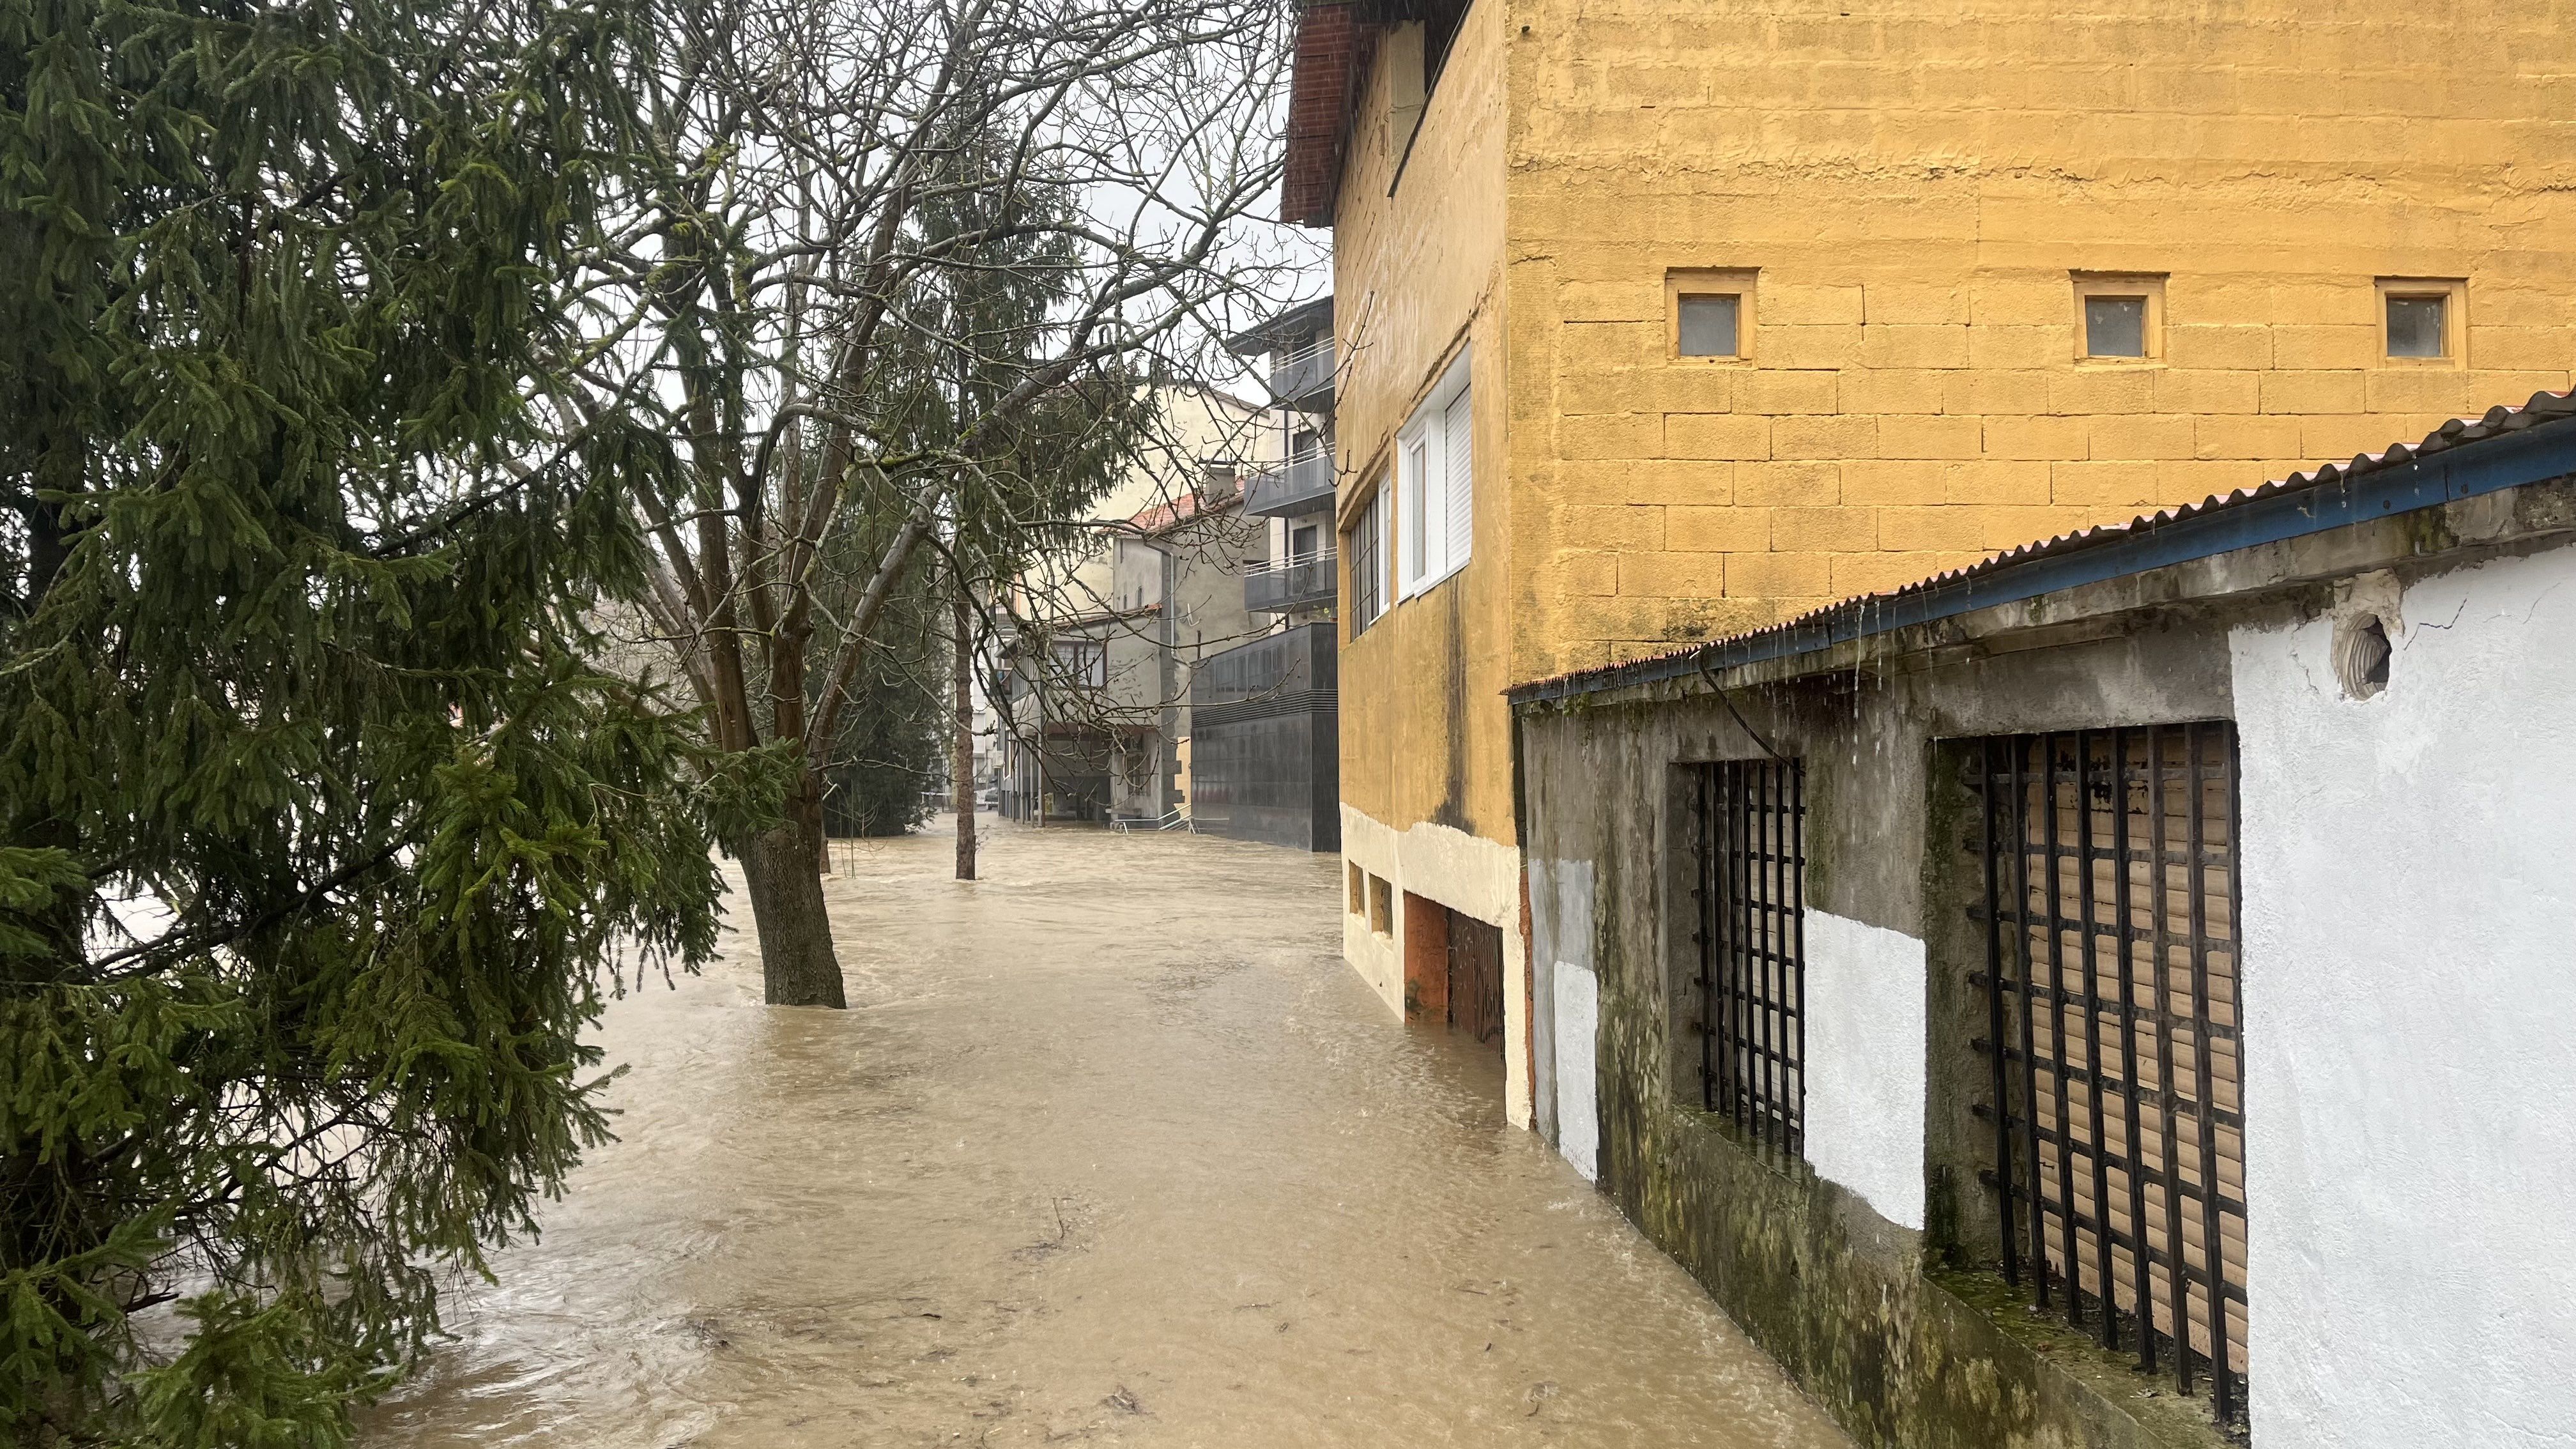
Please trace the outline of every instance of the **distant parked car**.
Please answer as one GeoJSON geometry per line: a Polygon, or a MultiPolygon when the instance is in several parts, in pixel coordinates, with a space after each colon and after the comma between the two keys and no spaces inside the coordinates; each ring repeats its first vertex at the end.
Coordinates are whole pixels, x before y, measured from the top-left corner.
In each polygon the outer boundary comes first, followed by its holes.
{"type": "Polygon", "coordinates": [[[997,810],[999,805],[999,789],[987,789],[977,794],[976,805],[978,810],[997,810]]]}

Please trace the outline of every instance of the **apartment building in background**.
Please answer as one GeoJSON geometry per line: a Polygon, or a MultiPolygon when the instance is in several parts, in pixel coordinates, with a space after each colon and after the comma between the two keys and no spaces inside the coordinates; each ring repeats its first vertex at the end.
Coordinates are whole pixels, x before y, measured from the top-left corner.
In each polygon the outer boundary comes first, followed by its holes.
{"type": "Polygon", "coordinates": [[[1257,529],[1258,557],[1248,560],[1242,580],[1243,607],[1264,625],[1258,636],[1207,658],[1191,677],[1191,809],[1195,829],[1311,851],[1332,851],[1339,846],[1337,643],[1338,570],[1332,512],[1337,487],[1331,438],[1335,366],[1330,295],[1288,309],[1227,340],[1231,352],[1261,362],[1260,383],[1271,401],[1274,435],[1263,451],[1273,459],[1245,477],[1242,509],[1257,529]]]}
{"type": "Polygon", "coordinates": [[[1068,531],[1062,546],[1034,561],[1012,590],[1012,635],[998,642],[997,666],[989,686],[1000,737],[999,807],[1006,819],[1104,824],[1119,820],[1161,821],[1183,810],[1188,778],[1188,688],[1193,662],[1262,631],[1244,606],[1240,577],[1247,557],[1259,558],[1261,529],[1242,512],[1243,473],[1266,464],[1278,429],[1260,404],[1203,387],[1165,385],[1158,396],[1158,430],[1124,477],[1093,505],[1089,525],[1068,531]]]}
{"type": "Polygon", "coordinates": [[[1298,307],[1232,341],[1239,352],[1266,358],[1267,406],[1194,389],[1172,389],[1163,402],[1167,437],[1097,509],[1097,523],[1032,569],[1016,595],[1020,629],[1003,646],[991,686],[1001,744],[999,805],[1006,818],[1194,831],[1326,852],[1338,845],[1338,742],[1334,685],[1336,580],[1332,527],[1330,298],[1298,307]]]}
{"type": "Polygon", "coordinates": [[[2050,7],[1972,0],[1867,9],[1440,1],[1306,6],[1297,36],[1284,215],[1333,232],[1342,593],[1340,679],[1346,955],[1395,1008],[1478,1021],[1498,997],[1509,1113],[1531,1117],[1531,982],[1507,685],[1747,630],[2056,534],[2288,475],[2568,381],[2576,353],[2576,139],[2561,93],[2576,41],[2548,16],[2458,6],[2120,3],[2071,23],[2050,7]]]}

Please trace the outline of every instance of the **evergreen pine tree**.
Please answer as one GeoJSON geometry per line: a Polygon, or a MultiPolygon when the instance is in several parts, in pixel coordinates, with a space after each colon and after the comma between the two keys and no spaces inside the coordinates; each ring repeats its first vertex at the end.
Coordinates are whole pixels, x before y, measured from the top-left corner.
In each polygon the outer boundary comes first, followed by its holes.
{"type": "Polygon", "coordinates": [[[717,891],[707,822],[753,811],[755,770],[696,754],[650,688],[586,668],[588,610],[640,579],[628,490],[668,449],[605,420],[562,442],[545,411],[583,344],[573,285],[618,181],[640,17],[619,0],[521,0],[459,8],[390,0],[0,0],[0,1442],[309,1449],[345,1439],[350,1402],[380,1388],[435,1327],[437,1282],[531,1222],[531,1208],[603,1132],[594,1049],[577,1041],[611,982],[712,949],[717,891]]]}
{"type": "MultiPolygon", "coordinates": [[[[1089,374],[1015,410],[1001,408],[1017,382],[1039,366],[1052,341],[1050,319],[1079,286],[1082,258],[1054,223],[1071,216],[1071,198],[1058,188],[991,186],[1011,165],[1012,137],[987,123],[945,139],[932,200],[922,208],[925,245],[936,248],[971,239],[990,264],[931,277],[922,306],[939,346],[924,374],[948,429],[979,439],[970,477],[952,489],[941,576],[952,610],[950,650],[957,669],[971,675],[977,655],[1002,646],[989,611],[1021,609],[1048,617],[1097,611],[1105,601],[1058,597],[1051,577],[1028,572],[1042,558],[1094,557],[1111,546],[1106,534],[1073,525],[1130,470],[1139,467],[1158,430],[1160,398],[1121,366],[1089,374]]],[[[951,773],[965,779],[973,756],[971,687],[950,705],[951,773]]],[[[976,878],[975,781],[966,781],[956,815],[958,879],[976,878]]]]}
{"type": "MultiPolygon", "coordinates": [[[[907,834],[931,815],[927,793],[938,786],[947,750],[947,691],[950,663],[934,560],[924,554],[908,566],[871,629],[871,646],[855,675],[827,773],[827,823],[834,834],[874,837],[907,834]]],[[[848,537],[854,552],[863,559],[881,552],[901,513],[888,509],[848,537]]]]}

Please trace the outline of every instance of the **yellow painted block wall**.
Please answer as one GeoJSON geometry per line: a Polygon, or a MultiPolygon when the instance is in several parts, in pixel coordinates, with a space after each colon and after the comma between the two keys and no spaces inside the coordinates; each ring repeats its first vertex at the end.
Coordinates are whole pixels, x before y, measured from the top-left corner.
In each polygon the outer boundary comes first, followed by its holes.
{"type": "Polygon", "coordinates": [[[1511,605],[1503,398],[1507,392],[1502,300],[1504,105],[1500,6],[1471,9],[1414,133],[1392,126],[1391,65],[1397,46],[1383,48],[1361,98],[1334,229],[1337,340],[1346,355],[1334,413],[1345,524],[1389,472],[1395,436],[1463,347],[1471,358],[1474,530],[1468,566],[1419,597],[1398,602],[1360,636],[1350,637],[1346,570],[1340,674],[1341,799],[1397,832],[1428,821],[1506,843],[1514,838],[1508,718],[1500,706],[1508,678],[1511,605]]]}
{"type": "Polygon", "coordinates": [[[1822,9],[1730,0],[1479,0],[1508,33],[1506,234],[1514,679],[1527,679],[1756,626],[1852,593],[1890,587],[2034,539],[2239,487],[2420,435],[2447,417],[2568,385],[2576,359],[2576,27],[2560,5],[2263,0],[2228,6],[2146,0],[2071,13],[2049,0],[1962,0],[1822,9]],[[1731,365],[1672,357],[1664,279],[1677,268],[1757,268],[1751,360],[1731,365]],[[2163,275],[2163,357],[2147,363],[2078,360],[2076,271],[2163,275]],[[2382,359],[2376,278],[2466,278],[2465,355],[2447,366],[2382,359]]]}

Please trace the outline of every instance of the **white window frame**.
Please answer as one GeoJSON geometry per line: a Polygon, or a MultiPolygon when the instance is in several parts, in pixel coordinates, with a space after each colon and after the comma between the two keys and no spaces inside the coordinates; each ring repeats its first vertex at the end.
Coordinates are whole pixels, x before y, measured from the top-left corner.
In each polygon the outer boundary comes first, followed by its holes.
{"type": "Polygon", "coordinates": [[[1472,556],[1473,488],[1472,410],[1469,355],[1462,352],[1398,435],[1396,449],[1396,597],[1399,601],[1421,596],[1464,568],[1472,556]]]}

